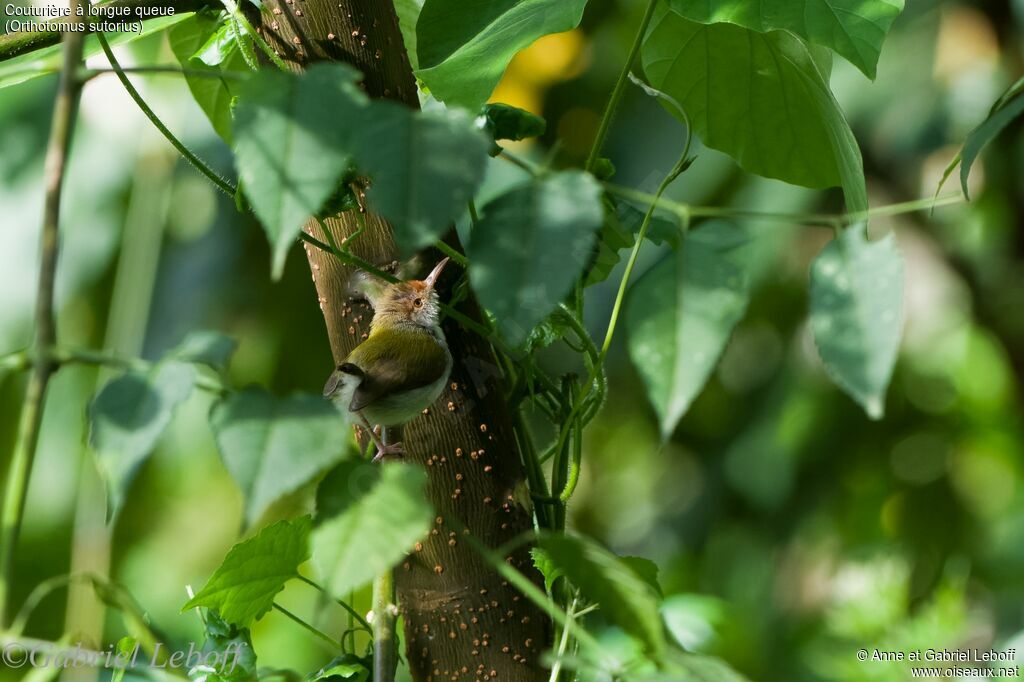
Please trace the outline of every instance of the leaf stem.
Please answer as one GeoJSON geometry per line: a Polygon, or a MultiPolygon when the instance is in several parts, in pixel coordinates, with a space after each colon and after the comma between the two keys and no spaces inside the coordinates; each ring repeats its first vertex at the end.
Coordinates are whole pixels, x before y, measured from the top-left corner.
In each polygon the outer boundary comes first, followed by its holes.
{"type": "MultiPolygon", "coordinates": [[[[125,67],[121,69],[126,73],[180,75],[199,77],[237,79],[245,76],[241,72],[233,71],[216,72],[185,68],[171,65],[153,65],[149,66],[125,67]]],[[[60,72],[60,68],[46,67],[30,67],[6,72],[7,77],[26,75],[33,76],[43,76],[56,74],[60,72]]],[[[116,73],[114,69],[101,67],[99,68],[84,68],[79,71],[80,77],[83,82],[87,82],[98,76],[116,73]]]]}
{"type": "MultiPolygon", "coordinates": [[[[54,295],[59,246],[60,209],[66,169],[82,87],[78,74],[83,62],[84,31],[68,31],[64,36],[62,71],[56,97],[45,163],[45,196],[41,235],[41,257],[36,299],[34,344],[36,348],[47,348],[55,344],[56,334],[54,295]]],[[[55,367],[51,360],[43,354],[34,359],[20,418],[16,443],[11,459],[0,522],[0,629],[7,624],[7,613],[12,587],[15,550],[21,528],[27,491],[36,451],[47,385],[55,367]]],[[[84,0],[70,0],[69,9],[77,28],[84,29],[85,17],[75,15],[83,9],[84,0]]]]}
{"type": "MultiPolygon", "coordinates": [[[[558,492],[558,496],[554,501],[554,530],[564,532],[566,519],[566,505],[561,493],[565,490],[567,484],[570,454],[571,446],[564,434],[573,430],[578,420],[571,415],[562,422],[556,447],[551,476],[552,484],[551,489],[558,492]]],[[[568,375],[564,378],[563,394],[566,402],[570,405],[575,406],[578,400],[579,390],[574,376],[568,375]]]]}
{"type": "Polygon", "coordinates": [[[662,180],[645,214],[638,234],[619,284],[599,358],[599,364],[603,363],[612,341],[629,281],[636,264],[640,250],[645,239],[654,212],[657,206],[657,202],[667,188],[685,168],[688,161],[688,155],[692,137],[688,128],[686,144],[679,160],[668,174],[662,180]]]}
{"type": "MultiPolygon", "coordinates": [[[[629,281],[658,200],[667,187],[690,166],[689,151],[692,140],[692,133],[687,125],[687,135],[683,150],[677,162],[663,179],[651,201],[638,234],[619,285],[602,348],[591,370],[590,381],[584,390],[573,400],[570,412],[563,424],[552,452],[558,457],[566,448],[568,437],[574,430],[573,426],[577,421],[577,417],[603,373],[604,362],[612,340],[629,281]]],[[[582,429],[586,422],[580,419],[578,428],[582,429]]],[[[588,418],[597,413],[589,412],[588,418]]],[[[563,487],[562,494],[566,491],[567,487],[563,487]]],[[[559,500],[564,504],[560,494],[559,500]]]]}
{"type": "Polygon", "coordinates": [[[291,71],[282,59],[256,31],[240,9],[234,0],[222,0],[223,5],[228,11],[230,15],[240,23],[250,37],[251,36],[255,44],[261,49],[271,62],[281,70],[287,72],[291,71]]]}
{"type": "Polygon", "coordinates": [[[162,121],[144,100],[132,84],[116,59],[104,34],[98,32],[96,36],[112,68],[128,94],[144,114],[173,147],[198,171],[209,179],[216,187],[229,196],[233,197],[237,188],[218,174],[190,150],[166,127],[162,121]]]}
{"type": "Polygon", "coordinates": [[[251,48],[246,42],[246,38],[244,33],[234,11],[229,10],[228,15],[228,19],[231,24],[231,29],[235,35],[239,50],[243,60],[250,70],[255,71],[259,70],[259,65],[255,55],[251,50],[251,48]]]}
{"type": "Polygon", "coordinates": [[[436,248],[455,262],[464,268],[468,267],[469,261],[467,257],[443,241],[438,241],[436,244],[436,248]]]}
{"type": "Polygon", "coordinates": [[[603,148],[615,112],[621,99],[630,72],[638,54],[658,0],[648,0],[647,5],[628,55],[607,102],[599,127],[584,167],[587,172],[592,172],[603,148]]]}
{"type": "MultiPolygon", "coordinates": [[[[171,65],[144,65],[131,67],[120,67],[120,71],[127,74],[133,73],[143,75],[160,75],[164,74],[221,79],[237,80],[245,77],[247,73],[236,71],[215,71],[187,68],[171,65]]],[[[117,69],[100,67],[83,69],[81,72],[83,79],[89,80],[96,76],[119,73],[117,69]]],[[[43,70],[39,74],[49,73],[51,71],[43,70]]]]}
{"type": "MultiPolygon", "coordinates": [[[[946,206],[965,203],[968,199],[960,193],[911,200],[871,208],[865,211],[856,211],[837,214],[817,213],[792,213],[749,210],[740,208],[693,205],[602,180],[601,185],[610,194],[643,204],[652,203],[676,216],[685,226],[694,218],[745,219],[784,223],[794,223],[820,227],[834,227],[837,223],[843,226],[878,217],[886,217],[924,211],[946,206]]],[[[528,162],[503,151],[499,157],[532,173],[538,170],[528,162]]]]}
{"type": "Polygon", "coordinates": [[[835,224],[848,225],[878,217],[886,217],[930,210],[933,206],[940,207],[964,203],[967,199],[961,194],[950,194],[933,199],[929,197],[875,207],[864,211],[856,211],[837,214],[769,212],[733,208],[692,205],[611,183],[605,182],[604,187],[610,193],[628,200],[644,203],[652,203],[674,214],[685,223],[692,218],[717,218],[758,220],[771,222],[792,223],[832,228],[835,224]]]}
{"type": "Polygon", "coordinates": [[[370,625],[354,608],[344,601],[334,597],[324,588],[312,580],[299,574],[299,580],[311,586],[329,597],[334,601],[345,609],[351,617],[355,619],[365,630],[369,631],[373,630],[370,625]]]}
{"type": "Polygon", "coordinates": [[[396,618],[395,613],[395,589],[392,570],[388,568],[374,580],[372,589],[373,607],[373,681],[394,682],[397,668],[397,643],[395,637],[396,618]]]}
{"type": "MultiPolygon", "coordinates": [[[[60,346],[52,346],[47,348],[36,348],[16,352],[0,357],[0,368],[19,370],[25,369],[38,358],[44,358],[56,368],[66,364],[77,364],[105,366],[128,371],[145,372],[150,371],[156,364],[140,358],[119,356],[90,349],[65,348],[60,346]]],[[[215,394],[225,394],[229,388],[213,376],[197,375],[195,385],[199,388],[215,394]]]]}
{"type": "MultiPolygon", "coordinates": [[[[554,664],[552,666],[549,682],[558,682],[562,664],[562,660],[565,654],[570,636],[570,629],[567,627],[563,627],[556,657],[554,664]]],[[[575,609],[577,602],[577,598],[573,597],[570,601],[566,609],[566,617],[571,622],[575,622],[575,609]]]]}
{"type": "Polygon", "coordinates": [[[535,176],[540,174],[542,168],[506,150],[502,150],[500,157],[530,174],[535,176]]]}
{"type": "MultiPolygon", "coordinates": [[[[373,617],[372,622],[373,650],[373,682],[394,682],[397,668],[396,616],[397,616],[396,597],[393,570],[389,567],[380,573],[373,581],[372,590],[373,617]]],[[[381,435],[383,444],[388,445],[394,442],[392,429],[384,428],[381,435]]]]}
{"type": "MultiPolygon", "coordinates": [[[[536,497],[547,498],[549,494],[547,485],[531,434],[529,432],[520,409],[515,409],[513,429],[519,442],[530,489],[536,497]]],[[[547,507],[545,502],[541,502],[534,507],[538,527],[552,529],[547,507]]]]}
{"type": "Polygon", "coordinates": [[[17,614],[8,626],[8,632],[15,637],[21,636],[30,617],[42,601],[52,593],[66,586],[75,580],[87,580],[88,576],[69,574],[60,574],[49,578],[36,585],[23,603],[17,614]]]}
{"type": "MultiPolygon", "coordinates": [[[[381,279],[390,283],[397,283],[401,281],[398,277],[379,269],[368,262],[351,253],[332,246],[321,241],[303,230],[298,237],[302,240],[317,248],[335,256],[347,264],[360,269],[381,279]]],[[[321,221],[321,227],[326,231],[327,229],[321,221]]]]}
{"type": "Polygon", "coordinates": [[[571,442],[572,453],[572,457],[569,463],[567,480],[559,496],[560,501],[564,505],[568,502],[577,487],[581,471],[582,449],[582,440],[583,424],[582,415],[577,415],[574,424],[572,425],[573,431],[571,442]]]}
{"type": "Polygon", "coordinates": [[[306,622],[296,615],[278,604],[274,602],[273,608],[317,637],[329,643],[335,648],[340,648],[340,643],[336,641],[318,629],[306,622]]]}

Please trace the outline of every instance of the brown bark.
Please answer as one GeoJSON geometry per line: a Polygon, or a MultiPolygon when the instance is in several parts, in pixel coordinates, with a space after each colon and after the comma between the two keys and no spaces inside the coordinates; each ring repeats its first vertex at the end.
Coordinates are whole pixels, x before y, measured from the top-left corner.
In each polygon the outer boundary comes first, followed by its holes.
{"type": "MultiPolygon", "coordinates": [[[[424,466],[428,474],[428,494],[437,512],[435,527],[396,572],[397,592],[405,626],[406,660],[416,681],[489,679],[532,681],[546,678],[538,657],[548,644],[549,622],[546,614],[508,585],[445,521],[455,519],[493,549],[532,528],[523,473],[502,378],[490,346],[483,339],[448,320],[443,327],[455,362],[448,388],[436,404],[404,428],[406,459],[424,466]]],[[[260,29],[280,56],[298,69],[316,60],[340,60],[362,70],[367,93],[372,97],[386,97],[418,108],[417,91],[391,0],[267,0],[260,29]]],[[[366,335],[372,313],[366,302],[353,298],[349,285],[352,271],[331,255],[305,245],[335,360],[340,362],[366,335]]],[[[379,267],[393,263],[397,256],[391,230],[386,221],[370,215],[367,230],[349,245],[355,254],[379,267]]],[[[359,227],[358,216],[346,213],[326,222],[340,244],[359,227]]],[[[525,573],[533,571],[526,547],[506,559],[525,573]]],[[[462,303],[464,313],[480,318],[475,302],[462,303]]],[[[450,284],[458,273],[450,266],[442,283],[450,284]]],[[[310,224],[308,231],[325,242],[318,225],[310,224]]],[[[432,254],[423,264],[425,269],[436,261],[432,254]]]]}

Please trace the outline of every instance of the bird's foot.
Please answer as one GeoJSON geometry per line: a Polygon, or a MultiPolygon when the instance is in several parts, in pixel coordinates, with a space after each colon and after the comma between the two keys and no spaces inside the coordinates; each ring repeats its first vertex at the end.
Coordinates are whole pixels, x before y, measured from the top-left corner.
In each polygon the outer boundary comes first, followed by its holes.
{"type": "Polygon", "coordinates": [[[378,453],[374,456],[373,461],[377,462],[389,460],[402,459],[405,453],[402,443],[394,443],[378,448],[378,453]]]}

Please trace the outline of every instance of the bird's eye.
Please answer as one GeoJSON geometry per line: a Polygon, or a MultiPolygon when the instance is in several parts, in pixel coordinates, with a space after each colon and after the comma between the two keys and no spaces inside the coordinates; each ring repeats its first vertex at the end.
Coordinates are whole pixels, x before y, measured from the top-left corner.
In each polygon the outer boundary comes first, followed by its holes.
{"type": "Polygon", "coordinates": [[[419,308],[422,307],[423,303],[423,299],[421,298],[415,298],[414,303],[415,307],[419,308]]]}

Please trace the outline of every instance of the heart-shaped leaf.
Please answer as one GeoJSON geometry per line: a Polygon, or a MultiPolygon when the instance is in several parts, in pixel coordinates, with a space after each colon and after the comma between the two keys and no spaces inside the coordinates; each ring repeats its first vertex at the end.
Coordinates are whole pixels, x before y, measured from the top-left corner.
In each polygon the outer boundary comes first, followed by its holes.
{"type": "Polygon", "coordinates": [[[511,140],[516,141],[543,135],[546,129],[546,122],[543,118],[523,109],[502,103],[492,103],[484,106],[477,125],[482,124],[493,140],[511,140]]]}
{"type": "Polygon", "coordinates": [[[663,437],[668,437],[702,389],[722,353],[734,327],[744,314],[749,297],[747,276],[715,243],[722,239],[713,234],[730,231],[729,224],[713,222],[702,226],[683,241],[681,248],[669,254],[646,273],[631,289],[627,299],[626,326],[629,331],[628,350],[633,363],[647,387],[648,396],[658,415],[663,437]]]}
{"type": "Polygon", "coordinates": [[[425,475],[421,468],[399,463],[390,463],[380,466],[361,461],[349,461],[341,464],[321,482],[318,492],[318,514],[323,517],[313,534],[314,559],[329,591],[341,599],[351,590],[363,586],[377,575],[398,563],[429,530],[433,517],[433,511],[425,496],[425,475]]]}
{"type": "Polygon", "coordinates": [[[898,353],[902,323],[903,273],[902,260],[892,234],[874,242],[867,241],[865,225],[854,225],[825,247],[812,264],[810,282],[810,324],[819,353],[830,375],[837,384],[860,404],[871,418],[878,419],[884,414],[884,398],[898,353]]]}
{"type": "Polygon", "coordinates": [[[243,84],[235,111],[234,136],[238,170],[244,191],[272,244],[272,271],[275,278],[281,275],[288,250],[295,241],[303,224],[318,211],[335,191],[341,178],[352,162],[352,139],[363,120],[367,99],[357,88],[359,76],[355,70],[342,64],[315,64],[300,76],[269,69],[259,72],[243,84]]]}
{"type": "Polygon", "coordinates": [[[248,69],[237,47],[237,41],[230,23],[223,23],[217,15],[207,12],[199,12],[192,17],[172,27],[168,32],[169,44],[179,62],[187,69],[208,72],[209,76],[187,73],[183,74],[192,96],[209,120],[216,133],[228,144],[232,144],[232,114],[231,107],[239,82],[231,79],[212,77],[222,69],[226,71],[244,72],[248,69]],[[208,46],[209,52],[202,50],[208,46]]]}
{"type": "Polygon", "coordinates": [[[89,408],[90,432],[90,445],[94,450],[107,487],[107,511],[108,521],[116,517],[122,505],[128,488],[138,470],[152,451],[176,409],[191,393],[196,375],[193,365],[171,360],[159,363],[150,372],[129,372],[108,382],[95,397],[89,408]]]}
{"type": "Polygon", "coordinates": [[[832,49],[852,63],[870,78],[874,78],[882,45],[889,29],[903,8],[903,0],[806,0],[799,2],[792,0],[720,0],[713,3],[703,0],[670,0],[671,7],[680,14],[691,20],[707,24],[723,22],[731,23],[763,33],[775,30],[790,31],[810,42],[832,49]]]}
{"type": "Polygon", "coordinates": [[[319,396],[300,394],[278,398],[260,389],[250,388],[218,402],[212,409],[210,421],[219,450],[226,467],[245,496],[245,516],[247,523],[252,524],[276,501],[311,481],[318,474],[330,468],[345,456],[350,438],[348,424],[344,415],[319,396]]]}
{"type": "MultiPolygon", "coordinates": [[[[732,156],[746,171],[796,184],[816,188],[843,186],[848,210],[859,211],[868,207],[861,155],[855,139],[811,54],[801,41],[786,31],[760,33],[730,23],[704,25],[689,20],[669,8],[658,9],[642,48],[643,66],[653,86],[680,102],[696,132],[708,146],[732,156]]],[[[681,115],[669,106],[670,113],[681,115]]]]}
{"type": "Polygon", "coordinates": [[[957,165],[960,164],[960,178],[962,190],[965,197],[970,197],[968,184],[971,168],[984,147],[997,136],[1012,122],[1024,113],[1024,78],[1021,78],[1004,93],[993,105],[986,119],[970,132],[965,141],[963,148],[945,170],[939,184],[939,190],[957,165]]]}
{"type": "Polygon", "coordinates": [[[416,28],[419,69],[416,75],[430,88],[431,94],[442,101],[476,111],[491,94],[514,55],[544,35],[567,31],[578,26],[587,0],[502,0],[466,3],[460,0],[426,0],[420,13],[416,28]]]}
{"type": "Polygon", "coordinates": [[[232,547],[222,563],[200,591],[182,607],[182,611],[198,607],[214,608],[224,620],[239,627],[246,627],[263,616],[272,607],[274,598],[283,588],[286,582],[298,575],[298,566],[309,558],[309,535],[312,521],[308,515],[292,521],[281,521],[261,530],[257,535],[232,547]]]}
{"type": "Polygon", "coordinates": [[[628,563],[592,541],[581,537],[566,535],[551,535],[542,539],[541,545],[554,565],[586,596],[599,604],[602,612],[612,622],[645,644],[651,654],[658,657],[667,647],[666,635],[659,609],[660,597],[646,580],[639,575],[628,563]]]}
{"type": "Polygon", "coordinates": [[[500,332],[513,346],[521,344],[534,326],[541,322],[566,295],[590,259],[597,230],[601,227],[603,218],[600,187],[591,176],[577,171],[549,174],[497,197],[482,208],[480,221],[473,233],[469,247],[471,281],[483,304],[496,316],[500,332]]]}
{"type": "Polygon", "coordinates": [[[250,682],[257,679],[257,659],[248,628],[239,628],[228,623],[214,611],[207,609],[204,617],[206,636],[202,650],[204,656],[216,652],[220,654],[216,661],[210,660],[214,665],[208,666],[201,672],[195,669],[189,670],[191,682],[250,682]]]}
{"type": "Polygon", "coordinates": [[[373,103],[362,129],[356,153],[359,168],[368,172],[374,181],[366,195],[370,206],[392,223],[399,249],[407,256],[436,242],[462,213],[484,175],[490,142],[466,113],[458,110],[444,110],[417,112],[390,102],[381,101],[373,103]]]}
{"type": "Polygon", "coordinates": [[[224,372],[232,355],[237,347],[237,341],[217,331],[199,330],[189,333],[178,346],[173,349],[169,355],[174,358],[182,361],[206,365],[220,372],[224,372]]]}

